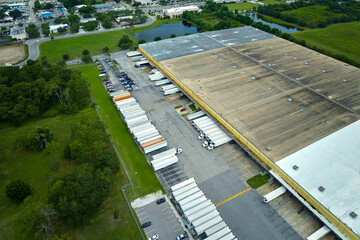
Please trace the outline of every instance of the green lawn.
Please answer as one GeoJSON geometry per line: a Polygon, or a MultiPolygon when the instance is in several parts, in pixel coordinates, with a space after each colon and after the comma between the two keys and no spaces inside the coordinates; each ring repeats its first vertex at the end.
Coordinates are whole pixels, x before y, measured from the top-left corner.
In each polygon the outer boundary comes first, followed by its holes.
{"type": "Polygon", "coordinates": [[[111,101],[98,76],[99,72],[94,63],[93,64],[81,65],[70,67],[80,70],[85,77],[89,80],[90,88],[92,93],[92,97],[98,106],[98,110],[109,130],[114,145],[121,157],[122,161],[126,166],[126,169],[133,183],[132,191],[130,195],[131,200],[157,191],[163,189],[152,169],[130,133],[115,107],[112,101],[111,101]]]}
{"type": "Polygon", "coordinates": [[[279,19],[269,16],[257,13],[259,14],[257,15],[263,19],[263,20],[274,23],[287,27],[295,27],[301,30],[304,29],[310,29],[306,27],[303,27],[299,25],[292,23],[284,21],[280,19],[279,19]]]}
{"type": "Polygon", "coordinates": [[[256,189],[261,186],[267,183],[269,179],[269,176],[265,174],[266,175],[261,175],[260,173],[251,178],[247,180],[247,183],[254,189],[256,189]]]}
{"type": "Polygon", "coordinates": [[[49,126],[53,131],[54,140],[61,144],[62,151],[70,138],[72,124],[80,120],[77,114],[72,115],[60,115],[55,117],[36,120],[29,120],[20,127],[14,127],[6,124],[2,124],[0,138],[1,143],[0,148],[1,157],[0,164],[0,239],[30,239],[31,237],[16,233],[12,227],[17,216],[21,214],[22,207],[9,201],[5,194],[5,185],[13,180],[20,179],[31,185],[33,201],[39,205],[44,204],[48,191],[53,179],[63,176],[71,172],[75,165],[72,161],[66,160],[61,156],[57,157],[58,170],[52,170],[52,165],[51,158],[43,152],[38,152],[24,151],[16,148],[15,142],[24,134],[33,132],[37,126],[49,126]]]}
{"type": "Polygon", "coordinates": [[[238,3],[233,3],[225,4],[225,6],[227,6],[229,10],[229,11],[233,11],[238,10],[238,11],[249,10],[253,9],[253,7],[257,7],[258,5],[253,3],[245,2],[240,2],[238,3]]]}
{"type": "Polygon", "coordinates": [[[293,36],[297,38],[306,40],[307,45],[320,47],[336,54],[341,54],[346,56],[360,63],[360,46],[359,42],[360,36],[360,22],[351,22],[347,23],[343,23],[335,24],[330,25],[325,28],[313,29],[292,33],[293,36]]]}
{"type": "Polygon", "coordinates": [[[69,54],[70,58],[76,58],[82,56],[82,51],[85,49],[89,50],[91,55],[103,54],[103,48],[107,46],[109,48],[109,52],[113,52],[122,50],[116,45],[120,39],[126,33],[123,29],[118,31],[114,31],[102,33],[62,39],[48,41],[41,44],[40,49],[41,57],[46,56],[47,60],[52,63],[56,63],[62,61],[62,54],[69,54]]]}
{"type": "Polygon", "coordinates": [[[306,23],[307,24],[303,26],[309,26],[313,25],[315,26],[320,23],[318,22],[324,21],[329,18],[336,17],[340,17],[344,15],[345,14],[339,14],[328,11],[328,7],[327,6],[323,6],[315,5],[316,6],[311,6],[303,7],[293,10],[289,11],[285,11],[281,13],[282,15],[294,17],[300,21],[298,22],[302,21],[306,23]]]}

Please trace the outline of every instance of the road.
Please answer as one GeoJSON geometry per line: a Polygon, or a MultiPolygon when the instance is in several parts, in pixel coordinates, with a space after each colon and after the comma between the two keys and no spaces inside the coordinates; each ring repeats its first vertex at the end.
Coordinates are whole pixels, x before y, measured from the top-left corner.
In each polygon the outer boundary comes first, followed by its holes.
{"type": "Polygon", "coordinates": [[[35,16],[34,9],[33,11],[34,5],[35,0],[29,0],[29,17],[30,21],[34,22],[36,21],[35,16]]]}
{"type": "MultiPolygon", "coordinates": [[[[32,60],[36,60],[38,58],[40,54],[39,45],[44,42],[51,41],[51,40],[48,36],[47,38],[31,39],[25,42],[25,44],[29,46],[29,56],[27,60],[17,65],[18,66],[22,66],[26,64],[26,61],[30,59],[32,60]]],[[[61,39],[75,37],[94,34],[97,34],[105,32],[118,31],[126,28],[122,27],[115,27],[117,28],[107,29],[102,29],[97,31],[89,32],[83,32],[72,34],[68,33],[55,38],[56,39],[61,39]]],[[[150,25],[155,22],[154,18],[148,15],[148,19],[145,23],[137,25],[136,26],[135,28],[142,27],[150,25]]]]}

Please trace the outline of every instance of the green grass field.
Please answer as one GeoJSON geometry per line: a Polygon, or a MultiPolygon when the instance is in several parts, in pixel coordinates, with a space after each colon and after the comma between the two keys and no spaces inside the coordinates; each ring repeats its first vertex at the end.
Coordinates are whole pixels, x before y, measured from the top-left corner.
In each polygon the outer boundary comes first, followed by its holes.
{"type": "Polygon", "coordinates": [[[278,24],[282,26],[289,27],[295,27],[301,30],[305,29],[309,29],[310,28],[304,27],[303,27],[299,25],[292,23],[284,21],[280,19],[279,19],[269,16],[257,13],[259,14],[257,15],[263,19],[263,20],[274,23],[278,24]]]}
{"type": "Polygon", "coordinates": [[[247,180],[247,183],[254,189],[256,189],[261,186],[267,183],[269,179],[269,176],[265,174],[266,175],[261,175],[260,173],[251,178],[247,180]]]}
{"type": "Polygon", "coordinates": [[[360,47],[359,43],[360,35],[360,22],[350,22],[348,23],[344,23],[334,24],[330,25],[325,28],[317,29],[311,29],[294,33],[291,34],[297,38],[306,40],[308,46],[316,46],[320,47],[337,54],[341,54],[349,57],[360,63],[360,47]]]}
{"type": "Polygon", "coordinates": [[[310,6],[304,7],[289,11],[285,11],[281,13],[284,15],[291,16],[296,18],[300,21],[316,23],[316,24],[327,19],[328,18],[333,17],[335,16],[340,17],[344,14],[339,14],[333,13],[329,11],[327,6],[322,6],[316,5],[314,6],[310,6]]]}
{"type": "Polygon", "coordinates": [[[78,115],[72,115],[58,116],[50,118],[45,118],[34,121],[30,120],[19,127],[15,127],[3,124],[1,126],[0,142],[1,140],[0,150],[1,154],[0,167],[0,239],[29,239],[29,236],[24,236],[16,235],[12,226],[17,216],[21,214],[22,208],[18,205],[13,203],[8,200],[5,194],[5,185],[13,180],[20,179],[31,185],[33,201],[40,205],[43,204],[48,193],[48,189],[51,184],[53,179],[63,176],[68,173],[70,173],[75,166],[73,162],[64,159],[62,155],[57,157],[58,170],[52,170],[52,165],[51,158],[43,152],[36,152],[24,151],[16,148],[15,143],[21,136],[27,133],[33,132],[37,126],[49,126],[53,131],[54,140],[60,143],[62,151],[70,138],[72,124],[79,120],[78,115]]]}
{"type": "Polygon", "coordinates": [[[99,72],[94,63],[85,65],[72,66],[71,68],[79,70],[88,79],[93,99],[99,107],[98,110],[109,130],[112,141],[120,156],[133,183],[133,192],[130,193],[131,200],[157,191],[163,189],[152,169],[148,163],[144,155],[140,150],[119,114],[103,86],[100,79],[98,78],[99,72]]]}
{"type": "MultiPolygon", "coordinates": [[[[226,4],[230,11],[238,10],[239,11],[248,10],[252,10],[254,6],[255,7],[258,7],[259,5],[253,3],[247,2],[241,2],[237,3],[232,3],[226,4]]],[[[258,1],[264,3],[265,5],[274,4],[278,4],[282,3],[281,1],[277,0],[265,0],[261,1],[258,1]]]]}
{"type": "Polygon", "coordinates": [[[82,56],[82,51],[85,49],[89,50],[91,55],[103,54],[103,47],[108,47],[110,52],[120,51],[121,50],[117,45],[120,39],[126,33],[123,29],[118,31],[114,31],[97,34],[94,34],[76,37],[54,40],[49,41],[45,42],[40,45],[40,50],[41,56],[39,57],[45,56],[49,62],[54,63],[61,62],[63,54],[69,54],[70,59],[80,57],[82,56]]]}

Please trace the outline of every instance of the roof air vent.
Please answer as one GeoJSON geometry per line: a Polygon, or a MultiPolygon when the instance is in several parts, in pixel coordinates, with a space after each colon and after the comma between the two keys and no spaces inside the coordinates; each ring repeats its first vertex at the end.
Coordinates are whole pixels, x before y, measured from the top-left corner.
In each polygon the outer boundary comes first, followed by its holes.
{"type": "Polygon", "coordinates": [[[348,66],[350,65],[346,63],[343,65],[348,66]]]}
{"type": "Polygon", "coordinates": [[[267,151],[271,151],[273,149],[271,147],[267,147],[265,148],[267,151]]]}
{"type": "Polygon", "coordinates": [[[300,78],[296,78],[297,82],[299,79],[300,78]]]}
{"type": "Polygon", "coordinates": [[[304,65],[308,65],[310,63],[306,62],[305,61],[304,65]]]}
{"type": "Polygon", "coordinates": [[[270,47],[270,50],[273,50],[273,47],[270,47]]]}
{"type": "Polygon", "coordinates": [[[287,52],[286,54],[285,52],[284,56],[288,56],[287,52]]]}
{"type": "Polygon", "coordinates": [[[233,69],[236,69],[236,66],[233,66],[233,69]]]}
{"type": "Polygon", "coordinates": [[[253,80],[257,79],[255,77],[251,77],[252,81],[253,80]]]}
{"type": "Polygon", "coordinates": [[[315,53],[318,55],[321,53],[317,52],[315,53]]]}
{"type": "Polygon", "coordinates": [[[303,106],[301,106],[301,110],[304,110],[306,108],[303,106]]]}
{"type": "Polygon", "coordinates": [[[319,191],[324,192],[325,190],[326,189],[322,186],[320,186],[319,189],[319,191]]]}
{"type": "Polygon", "coordinates": [[[357,87],[355,88],[359,88],[359,84],[355,86],[357,87]]]}
{"type": "Polygon", "coordinates": [[[293,59],[296,60],[298,58],[294,57],[293,59]]]}
{"type": "Polygon", "coordinates": [[[327,71],[323,69],[322,72],[323,73],[325,73],[327,71]]]}
{"type": "Polygon", "coordinates": [[[288,98],[287,100],[288,102],[292,102],[294,100],[292,98],[288,98]]]}
{"type": "Polygon", "coordinates": [[[344,82],[348,81],[346,79],[342,79],[342,82],[346,83],[344,82]]]}
{"type": "Polygon", "coordinates": [[[293,165],[293,169],[296,170],[299,168],[297,165],[293,165]]]}
{"type": "Polygon", "coordinates": [[[269,68],[271,65],[272,64],[268,64],[269,68]]]}
{"type": "Polygon", "coordinates": [[[353,210],[350,214],[351,217],[356,218],[357,216],[357,215],[353,210]]]}
{"type": "Polygon", "coordinates": [[[248,55],[248,52],[245,52],[246,55],[248,55]]]}

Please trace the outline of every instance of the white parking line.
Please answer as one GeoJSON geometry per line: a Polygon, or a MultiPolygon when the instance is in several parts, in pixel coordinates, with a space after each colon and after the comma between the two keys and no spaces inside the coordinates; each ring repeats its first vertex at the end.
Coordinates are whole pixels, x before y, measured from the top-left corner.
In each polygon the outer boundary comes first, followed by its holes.
{"type": "Polygon", "coordinates": [[[179,226],[179,224],[175,224],[175,225],[170,226],[170,228],[176,227],[177,229],[179,226]]]}
{"type": "Polygon", "coordinates": [[[139,212],[135,213],[139,216],[146,214],[146,212],[138,213],[139,212]]]}
{"type": "Polygon", "coordinates": [[[146,232],[146,235],[149,235],[149,238],[151,234],[150,233],[154,232],[154,229],[151,230],[146,232]]]}
{"type": "Polygon", "coordinates": [[[169,206],[166,206],[160,210],[163,211],[171,208],[169,206]]]}
{"type": "Polygon", "coordinates": [[[168,223],[171,223],[178,220],[176,218],[172,219],[174,220],[168,221],[168,223]]]}

